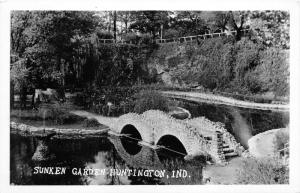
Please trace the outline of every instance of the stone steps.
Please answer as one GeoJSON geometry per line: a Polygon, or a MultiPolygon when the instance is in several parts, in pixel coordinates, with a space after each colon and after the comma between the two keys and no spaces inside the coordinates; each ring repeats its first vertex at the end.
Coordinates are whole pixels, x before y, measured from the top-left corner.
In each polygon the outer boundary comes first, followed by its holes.
{"type": "Polygon", "coordinates": [[[227,153],[223,154],[225,155],[225,158],[234,157],[239,155],[235,152],[230,152],[232,153],[227,153]]]}
{"type": "Polygon", "coordinates": [[[234,151],[234,149],[230,148],[223,148],[223,152],[224,154],[229,153],[235,152],[234,151]]]}
{"type": "Polygon", "coordinates": [[[229,145],[227,144],[224,145],[223,143],[223,149],[229,148],[229,145]]]}

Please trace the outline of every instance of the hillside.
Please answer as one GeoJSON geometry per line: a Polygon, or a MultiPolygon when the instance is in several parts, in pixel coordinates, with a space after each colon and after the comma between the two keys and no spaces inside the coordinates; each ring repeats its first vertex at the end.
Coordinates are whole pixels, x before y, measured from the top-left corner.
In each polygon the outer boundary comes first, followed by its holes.
{"type": "Polygon", "coordinates": [[[177,42],[171,43],[159,44],[158,48],[153,51],[146,62],[149,72],[155,72],[157,75],[157,80],[168,86],[195,87],[203,87],[210,90],[224,91],[243,94],[266,94],[278,96],[288,96],[288,78],[289,74],[288,69],[288,63],[289,51],[275,48],[266,48],[261,44],[255,42],[246,37],[237,42],[231,38],[222,37],[183,43],[177,42]]]}

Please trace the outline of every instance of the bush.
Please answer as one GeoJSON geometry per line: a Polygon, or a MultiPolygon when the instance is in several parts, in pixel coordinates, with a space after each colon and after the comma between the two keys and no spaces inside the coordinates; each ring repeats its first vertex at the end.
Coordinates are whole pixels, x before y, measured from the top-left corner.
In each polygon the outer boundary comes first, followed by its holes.
{"type": "Polygon", "coordinates": [[[142,34],[141,33],[139,42],[142,44],[150,44],[152,41],[152,36],[149,34],[142,34]]]}
{"type": "Polygon", "coordinates": [[[122,35],[122,39],[126,42],[128,42],[133,41],[131,42],[136,43],[139,38],[137,34],[132,32],[122,35]]]}
{"type": "Polygon", "coordinates": [[[101,124],[94,118],[90,118],[92,119],[85,119],[83,122],[84,127],[99,127],[101,124]]]}
{"type": "Polygon", "coordinates": [[[90,104],[90,100],[91,102],[89,92],[85,91],[87,92],[75,94],[77,95],[74,97],[74,104],[78,106],[81,106],[85,108],[88,108],[90,104]]]}
{"type": "Polygon", "coordinates": [[[55,122],[55,123],[60,125],[67,124],[72,124],[78,122],[78,121],[84,119],[80,117],[76,115],[75,115],[65,112],[61,112],[56,115],[58,116],[54,116],[53,119],[55,122]]]}
{"type": "Polygon", "coordinates": [[[51,120],[55,122],[55,124],[60,124],[58,125],[66,124],[70,124],[85,120],[81,117],[70,113],[65,110],[62,109],[65,108],[61,105],[57,104],[51,104],[48,106],[44,107],[40,107],[39,110],[38,115],[41,119],[42,120],[51,120]]]}
{"type": "Polygon", "coordinates": [[[277,96],[288,96],[289,94],[289,64],[288,62],[289,54],[287,51],[283,51],[277,48],[271,48],[261,53],[261,64],[257,67],[256,71],[258,72],[258,76],[257,78],[260,82],[262,88],[266,91],[270,91],[274,92],[277,96]]]}
{"type": "Polygon", "coordinates": [[[156,91],[152,90],[143,90],[135,96],[136,98],[136,100],[134,102],[134,112],[138,113],[142,113],[148,110],[154,109],[164,111],[169,111],[168,101],[166,97],[162,96],[161,94],[156,91]]]}
{"type": "Polygon", "coordinates": [[[244,161],[242,165],[242,169],[239,170],[238,177],[238,183],[241,184],[288,184],[289,182],[289,171],[288,167],[281,164],[277,161],[276,160],[260,159],[248,158],[248,159],[244,161]]]}
{"type": "Polygon", "coordinates": [[[97,32],[96,33],[98,38],[101,39],[113,39],[113,34],[107,31],[97,30],[97,32]]]}
{"type": "Polygon", "coordinates": [[[177,30],[173,29],[167,29],[164,33],[163,39],[164,38],[165,39],[178,38],[179,36],[179,32],[177,30]]]}

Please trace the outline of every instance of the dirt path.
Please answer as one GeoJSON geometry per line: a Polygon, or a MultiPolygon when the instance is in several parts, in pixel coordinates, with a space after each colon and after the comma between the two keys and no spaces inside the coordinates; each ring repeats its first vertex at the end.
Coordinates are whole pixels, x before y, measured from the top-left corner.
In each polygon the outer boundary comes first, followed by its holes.
{"type": "Polygon", "coordinates": [[[216,104],[221,104],[240,107],[246,108],[257,109],[267,110],[282,111],[289,111],[289,105],[281,104],[276,104],[258,103],[246,101],[239,100],[231,98],[218,95],[203,93],[191,92],[171,91],[161,91],[161,93],[168,97],[170,97],[184,99],[197,102],[206,102],[216,104]]]}

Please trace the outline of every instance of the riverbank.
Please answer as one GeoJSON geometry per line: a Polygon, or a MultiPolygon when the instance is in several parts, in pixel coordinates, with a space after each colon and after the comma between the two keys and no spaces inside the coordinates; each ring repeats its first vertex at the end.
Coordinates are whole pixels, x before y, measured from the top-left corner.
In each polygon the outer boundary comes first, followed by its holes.
{"type": "Polygon", "coordinates": [[[52,137],[55,138],[79,138],[94,137],[98,137],[106,134],[109,130],[109,128],[105,126],[102,126],[96,129],[97,128],[90,128],[92,129],[86,128],[77,128],[75,129],[71,128],[65,129],[67,128],[44,127],[38,127],[21,123],[19,123],[11,121],[10,124],[10,132],[14,134],[19,134],[23,136],[39,136],[41,131],[49,132],[53,132],[56,134],[52,137]]]}
{"type": "Polygon", "coordinates": [[[284,111],[289,111],[289,105],[287,104],[279,104],[259,103],[253,102],[240,100],[228,97],[224,97],[224,96],[206,93],[193,92],[175,91],[160,91],[164,96],[172,98],[183,99],[192,101],[197,102],[202,102],[214,104],[219,104],[233,106],[245,108],[258,109],[263,110],[284,111]]]}

